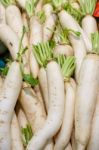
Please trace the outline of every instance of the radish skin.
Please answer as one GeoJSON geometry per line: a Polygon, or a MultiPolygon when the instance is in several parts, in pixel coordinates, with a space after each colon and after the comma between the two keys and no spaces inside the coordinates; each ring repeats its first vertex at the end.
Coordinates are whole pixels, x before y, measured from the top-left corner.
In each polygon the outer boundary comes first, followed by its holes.
{"type": "Polygon", "coordinates": [[[0,25],[2,23],[6,24],[5,9],[1,2],[0,3],[0,25]]]}
{"type": "Polygon", "coordinates": [[[62,10],[59,14],[60,21],[62,25],[64,28],[73,29],[74,31],[78,31],[82,34],[80,36],[84,43],[87,51],[93,50],[92,49],[92,45],[91,41],[87,36],[86,34],[75,19],[69,14],[64,10],[62,10]],[[68,21],[63,21],[66,20],[68,21]]]}
{"type": "Polygon", "coordinates": [[[66,150],[72,150],[71,144],[69,143],[65,149],[66,150]]]}
{"type": "Polygon", "coordinates": [[[44,125],[33,137],[30,141],[27,147],[27,150],[32,150],[34,146],[35,148],[35,150],[38,150],[43,149],[48,140],[50,140],[58,131],[59,130],[62,123],[64,111],[64,101],[65,103],[64,96],[64,84],[63,77],[61,73],[60,69],[57,63],[53,61],[47,65],[47,75],[48,81],[49,97],[49,106],[47,119],[44,125]],[[37,144],[38,143],[40,144],[37,144]]]}
{"type": "Polygon", "coordinates": [[[38,75],[39,70],[39,66],[35,57],[33,53],[32,46],[33,43],[35,45],[42,42],[42,27],[36,16],[33,16],[30,20],[30,66],[31,72],[34,78],[36,78],[38,75]]]}
{"type": "Polygon", "coordinates": [[[71,135],[73,127],[74,116],[75,100],[75,90],[77,90],[73,88],[71,84],[72,83],[66,82],[65,85],[65,91],[66,95],[65,102],[65,108],[64,117],[63,121],[62,126],[58,135],[56,138],[55,144],[55,148],[53,149],[58,150],[64,150],[65,147],[67,147],[70,140],[71,135]]]}
{"type": "Polygon", "coordinates": [[[20,103],[18,102],[16,107],[16,111],[17,117],[19,123],[20,129],[28,127],[27,126],[28,122],[25,114],[22,108],[21,107],[20,103]]]}
{"type": "Polygon", "coordinates": [[[58,54],[62,55],[62,54],[66,56],[73,56],[74,54],[73,48],[69,45],[63,44],[65,45],[56,45],[55,49],[54,50],[55,55],[60,55],[58,54]]]}
{"type": "Polygon", "coordinates": [[[99,137],[99,129],[98,131],[99,125],[99,92],[98,95],[96,107],[94,114],[92,125],[91,134],[89,142],[87,148],[87,150],[98,150],[99,148],[99,141],[98,143],[99,137]]]}
{"type": "MultiPolygon", "coordinates": [[[[74,54],[76,59],[76,73],[75,71],[76,80],[78,79],[79,73],[81,66],[82,63],[84,58],[86,55],[86,48],[84,42],[82,38],[82,36],[81,36],[78,38],[71,34],[70,34],[69,38],[71,43],[74,50],[74,54]]],[[[73,29],[75,31],[79,31],[79,29],[76,22],[74,20],[71,15],[70,15],[65,11],[64,10],[60,12],[59,15],[60,23],[62,24],[63,28],[73,29]]]]}
{"type": "MultiPolygon", "coordinates": [[[[23,26],[23,23],[21,13],[18,7],[14,5],[11,5],[7,7],[6,10],[6,15],[7,23],[18,36],[20,39],[22,35],[23,26]]],[[[28,46],[28,39],[25,33],[22,43],[24,48],[28,46]]]]}
{"type": "Polygon", "coordinates": [[[38,78],[39,80],[40,85],[42,92],[42,94],[43,96],[46,109],[48,111],[49,104],[48,95],[48,88],[47,77],[46,70],[43,68],[41,68],[39,72],[38,78]]]}
{"type": "Polygon", "coordinates": [[[41,91],[40,86],[41,85],[36,85],[34,88],[34,90],[36,94],[37,97],[41,103],[43,108],[44,108],[45,111],[45,109],[44,102],[41,91]]]}
{"type": "Polygon", "coordinates": [[[43,26],[43,41],[45,42],[51,39],[55,28],[56,22],[56,16],[52,14],[48,17],[47,17],[45,22],[43,26]]]}
{"type": "Polygon", "coordinates": [[[10,126],[11,120],[13,116],[14,108],[20,92],[22,84],[22,78],[20,70],[20,67],[18,63],[17,62],[13,62],[10,67],[9,71],[6,78],[5,79],[2,89],[2,90],[0,94],[0,150],[11,150],[11,143],[10,126]],[[12,75],[13,73],[13,77],[12,75]]]}
{"type": "Polygon", "coordinates": [[[0,39],[6,46],[6,48],[7,46],[13,59],[16,60],[17,58],[17,54],[19,50],[19,41],[18,37],[15,33],[8,25],[4,24],[0,24],[0,39]]]}
{"type": "Polygon", "coordinates": [[[43,41],[47,41],[50,40],[53,34],[54,28],[55,30],[56,20],[56,16],[52,13],[53,11],[53,7],[49,4],[45,4],[47,5],[44,5],[43,9],[45,13],[46,19],[43,25],[43,41]]]}
{"type": "Polygon", "coordinates": [[[90,40],[91,40],[91,34],[97,31],[98,31],[97,23],[95,18],[93,16],[89,15],[88,15],[84,17],[82,21],[82,27],[84,31],[90,40]]]}
{"type": "Polygon", "coordinates": [[[20,130],[17,118],[16,114],[14,112],[11,124],[11,136],[12,146],[12,150],[24,150],[23,143],[22,142],[20,130]]]}
{"type": "Polygon", "coordinates": [[[91,55],[86,56],[83,62],[81,69],[80,75],[79,75],[77,91],[76,96],[75,116],[75,135],[77,146],[77,150],[85,150],[87,144],[89,139],[90,135],[92,120],[95,109],[97,97],[98,92],[99,78],[99,56],[93,54],[89,54],[91,55]],[[91,94],[88,94],[89,93],[91,94]]]}
{"type": "MultiPolygon", "coordinates": [[[[31,88],[24,88],[22,91],[20,101],[23,108],[28,119],[32,129],[34,135],[35,134],[36,134],[38,130],[42,128],[45,122],[46,116],[46,114],[43,106],[42,105],[41,101],[39,101],[39,98],[38,100],[35,94],[31,88]]],[[[50,140],[48,143],[47,142],[44,150],[53,150],[53,141],[50,140]]]]}
{"type": "MultiPolygon", "coordinates": [[[[7,23],[18,36],[20,40],[22,36],[23,27],[23,23],[21,13],[18,7],[14,5],[11,5],[7,7],[6,10],[6,17],[7,23]]],[[[29,69],[28,58],[29,60],[28,54],[29,56],[28,49],[23,56],[23,59],[24,71],[27,75],[28,74],[30,73],[29,69]]],[[[28,47],[28,41],[27,34],[24,34],[23,40],[22,41],[22,45],[24,48],[28,47]]]]}
{"type": "Polygon", "coordinates": [[[52,14],[53,10],[52,4],[51,6],[48,2],[48,4],[46,4],[43,6],[43,10],[45,13],[46,17],[48,17],[52,14]]]}
{"type": "Polygon", "coordinates": [[[46,118],[45,111],[43,110],[41,102],[38,100],[34,92],[31,88],[26,87],[24,88],[23,89],[21,93],[20,99],[19,99],[22,106],[27,117],[32,129],[33,133],[37,132],[38,130],[39,129],[44,125],[45,119],[46,118]]]}

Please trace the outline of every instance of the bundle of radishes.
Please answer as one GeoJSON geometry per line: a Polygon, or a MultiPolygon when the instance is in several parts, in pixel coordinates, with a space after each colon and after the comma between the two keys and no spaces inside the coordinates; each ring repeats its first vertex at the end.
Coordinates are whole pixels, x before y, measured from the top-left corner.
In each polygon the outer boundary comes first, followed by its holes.
{"type": "Polygon", "coordinates": [[[0,68],[0,150],[75,150],[99,150],[99,72],[99,34],[96,21],[93,15],[97,0],[23,0],[0,0],[0,39],[9,50],[10,59],[6,58],[6,65],[4,68],[0,68]]]}

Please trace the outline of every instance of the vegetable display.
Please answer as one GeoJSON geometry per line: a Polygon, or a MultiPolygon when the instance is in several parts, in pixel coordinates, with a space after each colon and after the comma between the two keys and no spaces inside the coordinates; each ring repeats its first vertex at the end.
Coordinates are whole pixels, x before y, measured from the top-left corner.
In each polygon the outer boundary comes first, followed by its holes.
{"type": "Polygon", "coordinates": [[[99,150],[99,75],[99,35],[97,19],[95,18],[99,17],[99,2],[96,0],[0,0],[0,150],[99,150]]]}

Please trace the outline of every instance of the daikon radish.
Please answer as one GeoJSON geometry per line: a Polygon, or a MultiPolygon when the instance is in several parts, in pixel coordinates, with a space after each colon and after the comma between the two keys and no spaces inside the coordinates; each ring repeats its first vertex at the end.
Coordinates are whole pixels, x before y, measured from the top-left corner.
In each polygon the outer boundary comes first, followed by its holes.
{"type": "Polygon", "coordinates": [[[35,86],[34,89],[35,93],[37,97],[41,103],[44,110],[45,110],[45,107],[43,98],[40,86],[39,84],[35,86]]]}
{"type": "MultiPolygon", "coordinates": [[[[22,91],[20,101],[23,108],[28,119],[32,129],[34,135],[44,126],[46,118],[46,114],[44,108],[44,106],[42,106],[42,102],[38,99],[37,98],[35,94],[32,89],[27,87],[27,88],[25,87],[22,91]]],[[[52,147],[53,148],[53,142],[51,141],[48,142],[50,143],[46,143],[45,150],[49,149],[49,148],[51,149],[49,150],[54,150],[50,148],[52,147]]]]}
{"type": "MultiPolygon", "coordinates": [[[[11,5],[7,7],[6,10],[6,17],[7,23],[18,36],[20,40],[21,39],[23,32],[23,25],[24,27],[22,18],[21,13],[18,7],[14,5],[11,5]]],[[[29,58],[29,54],[28,50],[23,54],[22,58],[23,57],[24,72],[27,74],[29,74],[29,66],[28,62],[29,58]]],[[[22,40],[22,44],[23,48],[29,47],[28,46],[28,38],[26,33],[24,33],[24,36],[22,40]]]]}
{"type": "Polygon", "coordinates": [[[45,13],[46,19],[43,25],[43,41],[46,41],[50,40],[53,34],[55,28],[56,22],[56,16],[57,15],[53,14],[53,6],[52,8],[51,4],[45,4],[44,8],[43,9],[45,13]]]}
{"type": "Polygon", "coordinates": [[[34,134],[38,129],[42,128],[42,127],[44,124],[46,116],[44,110],[43,110],[41,102],[37,98],[34,92],[31,88],[27,87],[23,88],[23,89],[21,93],[20,99],[19,99],[22,106],[24,110],[30,124],[33,132],[34,134]]]}
{"type": "Polygon", "coordinates": [[[57,45],[54,50],[55,55],[60,55],[58,54],[63,55],[61,54],[68,56],[73,56],[74,52],[72,47],[69,45],[64,45],[66,44],[62,45],[57,45]]]}
{"type": "Polygon", "coordinates": [[[42,92],[45,104],[46,110],[48,111],[49,102],[48,97],[48,86],[47,79],[46,70],[43,68],[41,68],[39,72],[38,78],[39,78],[40,85],[42,92]]]}
{"type": "Polygon", "coordinates": [[[4,24],[0,24],[0,39],[6,46],[6,48],[7,46],[9,50],[11,55],[14,60],[17,59],[17,55],[19,48],[19,41],[18,37],[15,33],[8,25],[4,24]]]}
{"type": "Polygon", "coordinates": [[[83,15],[84,13],[84,17],[82,21],[82,27],[89,39],[91,39],[91,34],[97,31],[98,29],[96,20],[93,16],[93,14],[96,4],[96,0],[92,1],[94,0],[87,0],[87,3],[85,0],[83,1],[81,0],[80,3],[82,10],[83,15]]]}
{"type": "Polygon", "coordinates": [[[99,141],[98,143],[99,135],[99,130],[98,132],[99,124],[99,94],[98,94],[96,106],[93,118],[92,126],[91,131],[90,138],[88,143],[87,150],[98,150],[99,148],[99,141]]]}
{"type": "Polygon", "coordinates": [[[10,149],[15,150],[24,150],[23,144],[22,141],[20,129],[16,114],[14,112],[11,124],[11,134],[12,148],[10,149]]]}
{"type": "Polygon", "coordinates": [[[30,46],[31,44],[30,49],[30,64],[31,72],[34,78],[35,77],[36,78],[38,74],[39,70],[39,67],[34,55],[32,49],[32,44],[36,44],[42,41],[42,28],[41,24],[40,24],[38,19],[36,18],[38,17],[32,17],[30,21],[30,46]]]}
{"type": "Polygon", "coordinates": [[[88,142],[90,135],[92,120],[95,109],[97,97],[99,86],[99,77],[98,79],[99,73],[99,56],[98,56],[95,54],[91,54],[87,56],[86,56],[82,64],[81,70],[80,73],[78,80],[78,84],[76,96],[75,116],[75,135],[77,146],[77,150],[85,150],[86,146],[88,143],[88,142]],[[88,94],[89,93],[91,94],[88,94]]]}
{"type": "Polygon", "coordinates": [[[55,148],[53,149],[58,150],[64,150],[65,146],[66,148],[68,144],[69,143],[73,127],[74,116],[75,100],[75,90],[77,90],[73,88],[71,84],[71,81],[70,83],[66,82],[65,85],[65,91],[66,95],[65,102],[65,108],[64,117],[63,121],[62,126],[58,135],[56,138],[55,144],[55,148]]]}
{"type": "Polygon", "coordinates": [[[49,103],[48,116],[46,121],[44,125],[33,137],[29,143],[27,147],[27,150],[32,150],[34,146],[35,148],[35,150],[43,149],[47,142],[49,140],[56,134],[60,127],[61,126],[64,112],[64,86],[63,77],[61,73],[60,69],[57,63],[53,61],[47,65],[47,73],[48,81],[49,97],[49,103]],[[37,144],[38,143],[40,144],[37,144]]]}
{"type": "MultiPolygon", "coordinates": [[[[75,35],[70,34],[69,38],[71,43],[74,50],[74,55],[76,58],[76,74],[75,72],[76,76],[76,80],[78,79],[79,73],[81,66],[82,63],[84,58],[86,55],[86,48],[84,42],[81,35],[78,39],[78,37],[75,37],[75,35]]],[[[62,10],[59,14],[60,23],[61,23],[64,28],[66,28],[71,29],[75,31],[79,31],[78,25],[77,24],[74,19],[73,19],[71,15],[70,15],[64,10],[62,10]]]]}
{"type": "Polygon", "coordinates": [[[6,150],[11,150],[11,141],[10,126],[11,120],[13,116],[14,108],[20,92],[22,84],[22,78],[20,70],[20,67],[18,63],[17,62],[13,62],[10,67],[9,71],[3,85],[2,89],[0,93],[0,142],[1,140],[0,144],[0,148],[1,150],[8,149],[6,150]],[[13,73],[13,77],[12,75],[13,73]]]}
{"type": "MultiPolygon", "coordinates": [[[[20,38],[21,38],[23,29],[23,23],[21,13],[18,7],[14,5],[9,5],[6,9],[6,17],[7,23],[18,36],[20,38]]],[[[24,48],[28,46],[28,39],[26,35],[26,33],[23,38],[22,44],[24,48]]]]}
{"type": "Polygon", "coordinates": [[[28,123],[26,116],[19,102],[18,101],[16,108],[16,112],[17,118],[19,123],[20,129],[25,128],[26,128],[26,127],[28,123]]]}

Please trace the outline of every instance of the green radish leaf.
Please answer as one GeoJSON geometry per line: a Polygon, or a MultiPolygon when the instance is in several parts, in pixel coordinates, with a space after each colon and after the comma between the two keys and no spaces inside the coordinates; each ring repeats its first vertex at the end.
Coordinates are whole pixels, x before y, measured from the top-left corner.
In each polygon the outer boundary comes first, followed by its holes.
{"type": "Polygon", "coordinates": [[[31,127],[28,123],[26,127],[27,128],[22,128],[21,132],[22,130],[22,137],[24,146],[26,147],[31,139],[33,135],[31,127]]]}
{"type": "Polygon", "coordinates": [[[48,42],[43,42],[36,45],[33,45],[33,52],[38,62],[41,67],[46,67],[47,63],[51,60],[53,59],[53,49],[55,46],[55,42],[51,41],[46,41],[48,42]]]}
{"type": "Polygon", "coordinates": [[[19,52],[17,54],[17,61],[18,59],[19,63],[22,63],[22,57],[24,53],[25,53],[28,48],[28,47],[23,48],[22,42],[25,34],[27,31],[26,27],[24,26],[23,25],[22,37],[21,35],[19,46],[19,52]]]}
{"type": "Polygon", "coordinates": [[[57,10],[61,10],[62,6],[63,7],[67,0],[52,0],[52,2],[51,2],[55,9],[57,10]]]}
{"type": "Polygon", "coordinates": [[[68,2],[64,4],[64,9],[70,14],[80,23],[83,17],[83,15],[81,11],[81,8],[79,9],[72,8],[74,7],[68,2]]]}
{"type": "Polygon", "coordinates": [[[10,5],[11,5],[15,4],[15,0],[0,0],[1,3],[6,7],[10,5]]]}
{"type": "Polygon", "coordinates": [[[24,74],[23,72],[23,80],[28,83],[33,87],[37,85],[39,82],[38,80],[33,78],[31,74],[24,74]]]}
{"type": "Polygon", "coordinates": [[[75,63],[75,57],[73,56],[69,56],[67,57],[63,55],[60,55],[56,57],[56,60],[59,65],[60,65],[61,69],[64,79],[64,80],[68,80],[73,74],[76,66],[75,63]]]}
{"type": "Polygon", "coordinates": [[[38,0],[27,0],[25,6],[26,11],[29,17],[32,17],[35,11],[36,6],[38,2],[38,0]]]}
{"type": "Polygon", "coordinates": [[[5,66],[7,67],[1,68],[0,69],[0,75],[2,76],[6,76],[8,72],[9,68],[10,67],[5,66]]]}
{"type": "Polygon", "coordinates": [[[92,46],[92,52],[99,55],[99,32],[98,31],[94,33],[93,32],[91,36],[92,46]]]}
{"type": "Polygon", "coordinates": [[[97,0],[79,0],[80,6],[81,6],[81,10],[84,16],[86,16],[88,14],[93,15],[95,8],[97,0]]]}
{"type": "Polygon", "coordinates": [[[56,28],[56,31],[54,32],[57,43],[62,44],[69,44],[70,43],[68,37],[68,30],[67,29],[63,29],[61,25],[60,24],[59,22],[56,28]]]}
{"type": "Polygon", "coordinates": [[[75,35],[75,36],[80,37],[81,33],[79,31],[75,31],[71,29],[67,29],[68,31],[69,32],[70,32],[75,35]]]}
{"type": "Polygon", "coordinates": [[[38,12],[37,15],[41,24],[43,24],[45,22],[46,18],[45,12],[42,10],[38,12]]]}

